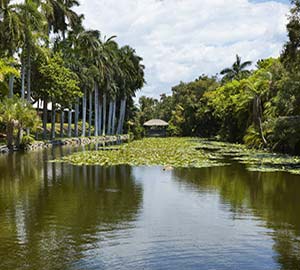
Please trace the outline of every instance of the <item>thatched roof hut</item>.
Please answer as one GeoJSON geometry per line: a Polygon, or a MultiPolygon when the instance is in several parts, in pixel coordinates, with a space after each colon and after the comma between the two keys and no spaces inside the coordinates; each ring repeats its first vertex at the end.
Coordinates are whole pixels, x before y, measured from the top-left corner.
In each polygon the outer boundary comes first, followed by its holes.
{"type": "Polygon", "coordinates": [[[153,119],[151,120],[150,120],[144,123],[144,126],[147,127],[165,127],[169,125],[168,123],[160,119],[153,119]]]}
{"type": "Polygon", "coordinates": [[[147,136],[152,137],[165,137],[166,135],[166,129],[169,124],[166,122],[160,119],[153,119],[144,123],[144,125],[146,128],[147,133],[146,131],[147,136]]]}

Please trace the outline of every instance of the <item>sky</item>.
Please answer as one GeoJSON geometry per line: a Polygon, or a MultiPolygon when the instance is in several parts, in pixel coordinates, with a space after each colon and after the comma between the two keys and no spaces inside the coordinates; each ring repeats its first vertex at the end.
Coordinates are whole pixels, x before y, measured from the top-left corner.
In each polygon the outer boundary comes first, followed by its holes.
{"type": "Polygon", "coordinates": [[[170,94],[172,87],[181,81],[186,82],[193,80],[203,74],[214,75],[224,68],[232,65],[236,54],[240,55],[244,61],[249,60],[255,62],[259,59],[279,56],[283,45],[287,38],[286,29],[287,15],[289,11],[289,0],[276,1],[248,0],[81,0],[81,6],[77,11],[85,15],[85,28],[97,29],[107,37],[115,35],[120,45],[130,44],[144,60],[146,79],[147,83],[143,89],[137,93],[137,97],[144,95],[159,98],[160,94],[165,93],[170,94]]]}

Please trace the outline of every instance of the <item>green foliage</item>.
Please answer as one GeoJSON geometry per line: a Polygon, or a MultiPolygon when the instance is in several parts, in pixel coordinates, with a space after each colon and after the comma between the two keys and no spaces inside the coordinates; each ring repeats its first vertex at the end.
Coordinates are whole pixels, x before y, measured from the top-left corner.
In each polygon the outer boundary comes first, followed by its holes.
{"type": "Polygon", "coordinates": [[[67,106],[68,105],[75,101],[76,98],[83,96],[78,86],[79,83],[77,75],[69,69],[65,67],[62,57],[61,53],[57,53],[46,62],[41,64],[42,65],[38,68],[39,76],[39,80],[37,83],[36,88],[42,96],[47,97],[51,99],[55,99],[56,102],[67,106]]]}
{"type": "Polygon", "coordinates": [[[6,77],[12,75],[18,77],[19,75],[19,73],[17,69],[13,66],[14,62],[12,59],[6,60],[8,59],[1,59],[0,57],[0,94],[7,93],[8,91],[8,84],[6,80],[4,79],[8,78],[6,77]]]}
{"type": "Polygon", "coordinates": [[[18,136],[16,139],[16,145],[20,145],[22,137],[22,130],[25,128],[29,128],[36,129],[40,122],[40,120],[35,109],[33,109],[31,105],[24,100],[23,100],[16,97],[12,98],[5,98],[0,104],[0,122],[5,124],[7,133],[7,145],[11,148],[13,144],[14,130],[17,129],[18,131],[18,136]]]}
{"type": "Polygon", "coordinates": [[[32,144],[35,140],[32,136],[28,135],[24,135],[26,136],[23,136],[21,143],[21,145],[26,146],[24,145],[32,144]]]}

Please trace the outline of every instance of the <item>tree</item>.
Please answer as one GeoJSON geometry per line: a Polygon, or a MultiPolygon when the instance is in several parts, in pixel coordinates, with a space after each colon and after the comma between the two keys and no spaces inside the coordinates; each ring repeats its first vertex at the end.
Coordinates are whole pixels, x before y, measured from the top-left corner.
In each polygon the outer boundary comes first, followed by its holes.
{"type": "Polygon", "coordinates": [[[15,98],[5,98],[0,104],[0,121],[6,125],[7,141],[7,145],[9,149],[13,149],[14,133],[15,128],[19,129],[18,130],[18,135],[16,141],[16,146],[20,146],[22,139],[22,130],[25,128],[33,128],[37,126],[39,122],[39,118],[37,115],[36,110],[32,108],[30,104],[23,100],[13,97],[15,98]]]}
{"type": "Polygon", "coordinates": [[[142,88],[145,82],[144,75],[144,66],[142,63],[142,58],[136,54],[135,50],[129,46],[125,46],[120,49],[120,67],[123,72],[119,78],[118,83],[120,91],[120,100],[121,98],[120,106],[120,110],[117,131],[118,136],[123,133],[123,129],[125,121],[126,111],[126,105],[127,99],[135,95],[136,91],[142,88]]]}
{"type": "Polygon", "coordinates": [[[263,70],[260,70],[256,72],[256,74],[250,79],[244,80],[242,83],[242,87],[249,93],[248,98],[251,100],[253,109],[252,114],[254,127],[256,128],[259,133],[264,146],[266,147],[267,145],[267,141],[264,135],[262,123],[263,108],[262,107],[262,96],[269,90],[272,78],[272,74],[263,70]]]}
{"type": "Polygon", "coordinates": [[[227,68],[223,69],[220,73],[222,75],[224,75],[223,80],[224,81],[231,81],[235,79],[238,80],[245,78],[250,75],[250,71],[245,69],[249,66],[251,66],[252,62],[250,61],[243,62],[241,61],[241,57],[238,55],[236,55],[236,60],[233,64],[231,68],[227,68]]]}
{"type": "Polygon", "coordinates": [[[300,55],[299,51],[300,45],[300,1],[298,0],[292,0],[291,3],[292,3],[292,7],[290,11],[289,21],[287,25],[287,30],[289,39],[284,46],[283,52],[282,52],[281,56],[281,60],[288,71],[293,73],[295,74],[299,74],[300,70],[300,55]]]}
{"type": "MultiPolygon", "coordinates": [[[[0,57],[7,57],[13,59],[15,53],[24,41],[24,34],[22,30],[23,26],[20,15],[18,7],[19,5],[11,3],[11,0],[0,0],[0,19],[1,17],[0,25],[0,57]]],[[[9,76],[9,97],[13,97],[14,81],[14,75],[12,72],[9,76]]],[[[10,65],[13,67],[14,60],[12,60],[10,65]]]]}
{"type": "Polygon", "coordinates": [[[2,93],[2,94],[6,92],[8,87],[7,86],[5,80],[6,76],[19,76],[19,73],[17,69],[11,66],[10,61],[9,61],[5,59],[1,59],[0,57],[0,93],[2,93]]]}
{"type": "MultiPolygon", "coordinates": [[[[36,85],[36,88],[39,92],[40,97],[42,97],[44,101],[44,105],[47,106],[48,101],[51,100],[52,102],[52,117],[51,136],[52,140],[55,136],[55,118],[56,104],[59,104],[63,106],[68,106],[75,101],[77,97],[81,97],[81,92],[78,86],[79,83],[77,75],[69,69],[65,67],[62,57],[61,53],[56,53],[46,62],[42,63],[38,70],[39,78],[38,85],[36,85]]],[[[44,138],[45,136],[47,127],[46,124],[47,117],[44,116],[43,118],[44,138]]]]}

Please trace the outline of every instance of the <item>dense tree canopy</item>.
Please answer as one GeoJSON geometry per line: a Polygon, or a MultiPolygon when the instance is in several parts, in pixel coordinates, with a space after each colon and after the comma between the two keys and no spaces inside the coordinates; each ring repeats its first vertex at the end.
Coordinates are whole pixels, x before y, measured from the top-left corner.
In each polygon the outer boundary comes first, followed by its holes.
{"type": "Polygon", "coordinates": [[[37,110],[43,110],[43,138],[53,138],[58,135],[62,137],[66,135],[64,123],[66,110],[68,121],[67,136],[79,136],[79,120],[82,119],[81,128],[82,136],[91,135],[93,130],[95,136],[109,134],[121,134],[129,116],[128,108],[133,104],[132,100],[136,91],[144,86],[144,68],[141,57],[136,54],[135,50],[128,45],[119,48],[114,36],[106,38],[98,30],[84,29],[83,24],[84,16],[75,12],[74,7],[79,7],[79,1],[73,0],[26,0],[17,2],[10,0],[0,0],[0,82],[1,98],[15,96],[27,101],[32,104],[37,104],[37,110]],[[60,113],[60,134],[56,132],[57,113],[60,113]],[[47,125],[50,116],[52,125],[50,134],[47,125]],[[88,134],[86,134],[86,125],[88,121],[88,134]]]}

